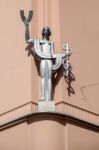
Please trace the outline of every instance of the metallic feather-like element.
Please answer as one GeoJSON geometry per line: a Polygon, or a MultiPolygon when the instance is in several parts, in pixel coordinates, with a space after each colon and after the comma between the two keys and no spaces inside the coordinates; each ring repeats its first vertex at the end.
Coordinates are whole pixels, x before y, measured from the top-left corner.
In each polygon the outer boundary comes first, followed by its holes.
{"type": "Polygon", "coordinates": [[[33,11],[31,9],[29,12],[28,18],[26,18],[24,14],[24,10],[20,10],[20,14],[23,24],[24,22],[25,28],[25,39],[27,43],[28,43],[28,42],[30,39],[29,26],[29,24],[32,19],[33,15],[33,11]]]}
{"type": "Polygon", "coordinates": [[[32,19],[33,15],[33,11],[31,10],[30,9],[27,21],[30,22],[32,19]]]}
{"type": "Polygon", "coordinates": [[[26,20],[26,17],[24,15],[24,10],[20,10],[20,15],[23,22],[27,21],[26,20]]]}

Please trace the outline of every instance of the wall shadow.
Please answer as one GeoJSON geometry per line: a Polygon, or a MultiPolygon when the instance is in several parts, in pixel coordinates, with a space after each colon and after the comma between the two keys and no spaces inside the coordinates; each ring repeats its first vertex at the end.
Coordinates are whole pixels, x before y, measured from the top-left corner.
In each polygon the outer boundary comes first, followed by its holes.
{"type": "Polygon", "coordinates": [[[53,97],[55,90],[56,85],[57,85],[62,77],[64,77],[65,80],[67,84],[67,88],[68,96],[72,96],[70,95],[75,94],[74,87],[73,89],[72,83],[75,82],[75,77],[73,73],[71,72],[70,71],[67,77],[64,73],[64,69],[63,66],[62,66],[57,73],[53,74],[53,80],[52,78],[53,82],[53,91],[52,95],[53,93],[52,97],[53,97]]]}
{"type": "Polygon", "coordinates": [[[75,77],[73,73],[71,72],[69,72],[68,76],[64,75],[64,78],[68,86],[67,88],[68,94],[68,96],[71,96],[71,94],[75,94],[75,92],[72,86],[72,82],[75,82],[75,77]]]}

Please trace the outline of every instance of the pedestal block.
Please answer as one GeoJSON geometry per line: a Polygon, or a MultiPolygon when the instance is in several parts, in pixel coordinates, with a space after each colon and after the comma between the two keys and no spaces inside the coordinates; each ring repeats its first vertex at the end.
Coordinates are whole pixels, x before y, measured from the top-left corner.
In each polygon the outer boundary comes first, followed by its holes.
{"type": "Polygon", "coordinates": [[[45,101],[41,100],[38,102],[38,111],[41,112],[51,112],[55,111],[55,102],[51,101],[47,101],[43,100],[45,101]]]}

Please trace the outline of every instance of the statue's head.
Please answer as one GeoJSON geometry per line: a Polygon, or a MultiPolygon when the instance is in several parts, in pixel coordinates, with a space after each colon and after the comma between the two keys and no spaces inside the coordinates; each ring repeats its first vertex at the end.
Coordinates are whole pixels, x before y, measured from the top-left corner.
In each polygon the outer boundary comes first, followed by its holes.
{"type": "Polygon", "coordinates": [[[49,40],[49,36],[51,36],[51,32],[49,27],[45,26],[42,31],[42,39],[44,39],[49,40]]]}

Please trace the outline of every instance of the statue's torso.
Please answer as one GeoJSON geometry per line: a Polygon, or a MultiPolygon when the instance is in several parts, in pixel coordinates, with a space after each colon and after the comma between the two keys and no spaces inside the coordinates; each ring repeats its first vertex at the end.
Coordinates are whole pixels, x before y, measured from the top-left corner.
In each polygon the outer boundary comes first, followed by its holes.
{"type": "Polygon", "coordinates": [[[51,54],[52,53],[52,49],[51,42],[50,42],[46,40],[41,40],[40,42],[41,48],[41,52],[43,52],[45,54],[51,54]]]}

